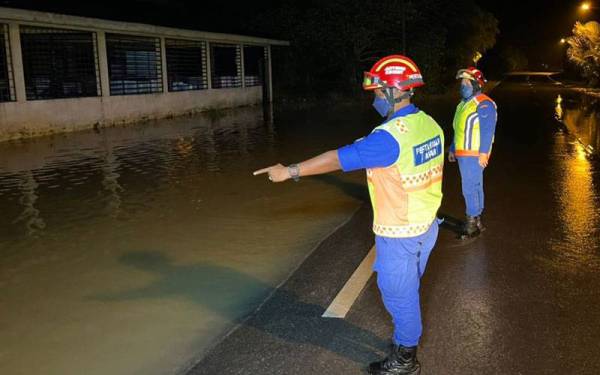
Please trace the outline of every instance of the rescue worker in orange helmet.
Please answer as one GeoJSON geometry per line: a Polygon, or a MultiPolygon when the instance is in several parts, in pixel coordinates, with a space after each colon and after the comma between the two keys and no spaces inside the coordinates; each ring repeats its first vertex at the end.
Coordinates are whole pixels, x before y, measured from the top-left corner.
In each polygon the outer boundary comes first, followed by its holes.
{"type": "Polygon", "coordinates": [[[420,373],[420,365],[417,359],[417,347],[422,331],[419,291],[420,280],[438,235],[438,222],[436,216],[442,197],[442,183],[444,134],[435,120],[411,103],[414,89],[424,85],[422,76],[416,64],[409,58],[399,55],[393,55],[381,59],[364,76],[363,89],[375,92],[373,105],[378,113],[385,119],[372,133],[350,145],[326,152],[311,159],[287,166],[279,164],[256,171],[255,175],[265,173],[272,182],[280,182],[305,176],[327,173],[341,169],[346,172],[365,169],[374,213],[373,230],[376,236],[376,259],[374,265],[383,302],[394,323],[393,350],[387,358],[369,365],[369,373],[374,374],[416,375],[420,373]]]}
{"type": "Polygon", "coordinates": [[[461,238],[471,238],[480,234],[484,229],[481,218],[484,207],[483,173],[488,164],[491,153],[497,119],[497,107],[493,100],[488,96],[482,93],[483,88],[486,82],[482,72],[478,68],[471,67],[457,71],[456,79],[461,79],[460,91],[462,99],[457,108],[453,122],[454,136],[448,155],[448,161],[453,162],[458,161],[461,178],[461,183],[466,209],[466,219],[461,238]]]}

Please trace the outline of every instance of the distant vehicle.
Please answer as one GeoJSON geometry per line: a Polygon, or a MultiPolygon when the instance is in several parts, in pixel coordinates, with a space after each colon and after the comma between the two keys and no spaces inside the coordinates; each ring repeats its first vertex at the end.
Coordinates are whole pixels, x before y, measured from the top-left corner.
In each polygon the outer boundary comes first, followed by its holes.
{"type": "Polygon", "coordinates": [[[564,85],[556,79],[560,76],[560,72],[545,72],[523,71],[518,72],[511,72],[506,74],[501,82],[501,85],[506,86],[513,85],[517,86],[542,87],[558,87],[564,85]]]}

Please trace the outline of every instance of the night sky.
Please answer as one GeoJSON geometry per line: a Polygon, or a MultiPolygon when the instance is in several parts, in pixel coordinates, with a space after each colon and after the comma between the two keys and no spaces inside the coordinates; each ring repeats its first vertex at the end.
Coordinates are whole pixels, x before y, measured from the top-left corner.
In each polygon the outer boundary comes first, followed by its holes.
{"type": "Polygon", "coordinates": [[[493,13],[499,21],[500,34],[496,45],[509,44],[519,48],[526,54],[531,64],[535,67],[541,63],[555,63],[561,59],[563,55],[559,42],[561,38],[571,35],[571,31],[576,21],[588,21],[599,17],[597,10],[583,14],[579,9],[581,1],[567,0],[544,0],[516,1],[512,0],[498,1],[479,1],[482,7],[493,13]]]}
{"type": "MultiPolygon", "coordinates": [[[[31,0],[1,0],[2,6],[42,10],[77,15],[117,20],[140,22],[168,26],[189,28],[207,31],[237,33],[245,34],[249,32],[244,22],[254,14],[279,2],[271,0],[260,0],[235,4],[228,2],[207,3],[190,0],[131,0],[96,2],[90,2],[66,0],[41,1],[31,0]]],[[[518,48],[525,53],[533,68],[543,63],[551,64],[561,60],[563,55],[559,41],[561,37],[569,35],[575,21],[596,19],[600,16],[597,9],[585,14],[579,11],[578,7],[582,1],[568,0],[506,0],[502,1],[492,0],[480,0],[479,4],[485,9],[493,13],[500,22],[500,34],[497,41],[497,47],[508,45],[518,48]]],[[[252,35],[279,38],[279,35],[269,35],[253,29],[252,35]]]]}

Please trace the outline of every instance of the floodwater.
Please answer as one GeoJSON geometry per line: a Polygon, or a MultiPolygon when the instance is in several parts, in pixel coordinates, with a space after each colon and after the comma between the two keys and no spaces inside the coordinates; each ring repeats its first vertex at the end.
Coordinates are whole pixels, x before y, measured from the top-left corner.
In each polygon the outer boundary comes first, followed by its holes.
{"type": "Polygon", "coordinates": [[[253,170],[279,162],[291,163],[345,144],[368,133],[376,120],[371,109],[348,107],[272,110],[250,108],[147,123],[129,127],[103,129],[0,144],[0,340],[0,374],[57,374],[116,375],[181,373],[219,338],[261,303],[298,266],[322,239],[351,217],[365,199],[362,173],[329,175],[325,178],[305,178],[300,183],[270,184],[265,177],[252,177],[253,170]]]}

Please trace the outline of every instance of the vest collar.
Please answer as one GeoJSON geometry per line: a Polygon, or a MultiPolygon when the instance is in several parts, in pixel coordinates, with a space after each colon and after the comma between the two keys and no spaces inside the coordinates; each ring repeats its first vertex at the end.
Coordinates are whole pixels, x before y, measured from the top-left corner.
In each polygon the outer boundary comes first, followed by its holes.
{"type": "Polygon", "coordinates": [[[462,102],[465,103],[466,103],[476,98],[483,93],[480,91],[476,91],[478,92],[474,92],[472,96],[466,99],[462,99],[462,102]]]}
{"type": "Polygon", "coordinates": [[[419,109],[412,103],[400,109],[394,113],[390,117],[387,121],[391,120],[395,118],[402,117],[419,112],[419,109]]]}

